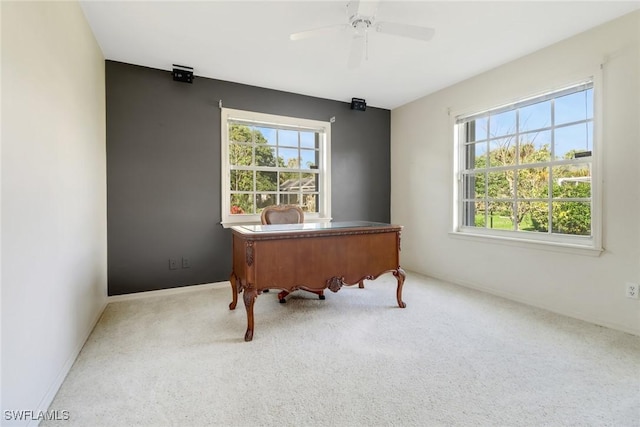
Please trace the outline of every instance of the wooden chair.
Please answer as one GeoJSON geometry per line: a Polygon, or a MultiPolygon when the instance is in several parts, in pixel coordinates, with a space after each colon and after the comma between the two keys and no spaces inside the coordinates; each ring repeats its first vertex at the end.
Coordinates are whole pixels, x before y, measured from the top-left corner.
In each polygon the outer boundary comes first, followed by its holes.
{"type": "MultiPolygon", "coordinates": [[[[295,205],[273,205],[275,206],[270,206],[264,209],[261,214],[261,220],[262,224],[289,224],[304,223],[304,214],[301,208],[295,205]]],[[[286,291],[282,291],[278,293],[279,303],[286,303],[285,297],[290,293],[286,291]]],[[[324,291],[307,291],[318,295],[321,300],[325,300],[324,291]]]]}
{"type": "Polygon", "coordinates": [[[296,224],[304,222],[304,213],[300,207],[295,205],[275,205],[264,208],[261,214],[261,220],[262,224],[296,224]]]}

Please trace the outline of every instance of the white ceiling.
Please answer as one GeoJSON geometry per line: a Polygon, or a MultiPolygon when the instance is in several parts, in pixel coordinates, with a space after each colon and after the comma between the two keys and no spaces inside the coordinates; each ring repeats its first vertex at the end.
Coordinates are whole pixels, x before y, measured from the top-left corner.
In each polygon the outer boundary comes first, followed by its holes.
{"type": "Polygon", "coordinates": [[[369,32],[368,58],[357,69],[348,69],[347,64],[352,34],[347,30],[297,41],[289,40],[290,33],[347,22],[346,1],[237,1],[81,1],[81,5],[106,59],[166,70],[177,64],[193,67],[195,75],[348,102],[353,97],[365,98],[369,106],[391,109],[453,84],[640,8],[640,1],[527,1],[383,1],[378,3],[377,20],[404,23],[435,28],[435,36],[428,42],[369,32]]]}

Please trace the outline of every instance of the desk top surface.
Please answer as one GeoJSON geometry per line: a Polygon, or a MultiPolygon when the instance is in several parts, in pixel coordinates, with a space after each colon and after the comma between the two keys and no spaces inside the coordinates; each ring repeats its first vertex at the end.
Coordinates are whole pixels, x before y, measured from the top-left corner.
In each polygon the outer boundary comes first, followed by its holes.
{"type": "Polygon", "coordinates": [[[384,223],[365,221],[346,221],[342,222],[305,223],[297,224],[283,224],[261,225],[244,225],[231,227],[233,230],[242,234],[251,234],[284,233],[311,232],[324,230],[328,231],[332,230],[351,229],[357,229],[399,227],[384,223]]]}

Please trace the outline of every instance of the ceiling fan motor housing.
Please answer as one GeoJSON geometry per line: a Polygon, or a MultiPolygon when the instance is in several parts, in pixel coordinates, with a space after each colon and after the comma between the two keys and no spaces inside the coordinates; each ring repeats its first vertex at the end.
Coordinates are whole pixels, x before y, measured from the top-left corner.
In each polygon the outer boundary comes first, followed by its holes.
{"type": "Polygon", "coordinates": [[[354,17],[354,18],[351,22],[351,26],[355,29],[356,33],[360,34],[364,34],[372,24],[372,20],[368,18],[364,17],[354,17]]]}

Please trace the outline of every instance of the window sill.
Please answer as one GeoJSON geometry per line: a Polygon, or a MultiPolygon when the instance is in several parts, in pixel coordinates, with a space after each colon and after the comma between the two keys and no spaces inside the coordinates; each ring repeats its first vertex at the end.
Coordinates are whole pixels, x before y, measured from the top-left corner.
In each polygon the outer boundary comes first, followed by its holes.
{"type": "Polygon", "coordinates": [[[453,231],[448,234],[454,238],[472,241],[481,241],[492,244],[500,244],[525,248],[586,256],[598,257],[604,250],[588,246],[563,242],[554,242],[538,240],[481,234],[466,232],[453,231]]]}

